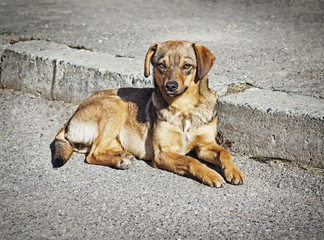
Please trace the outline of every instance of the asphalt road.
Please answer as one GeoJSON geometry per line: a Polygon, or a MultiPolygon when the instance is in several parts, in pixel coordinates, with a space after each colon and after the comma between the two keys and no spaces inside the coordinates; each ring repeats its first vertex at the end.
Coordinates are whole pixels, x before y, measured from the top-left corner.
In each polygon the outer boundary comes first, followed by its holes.
{"type": "Polygon", "coordinates": [[[0,174],[1,178],[0,197],[1,218],[0,225],[0,239],[7,239],[226,239],[322,239],[324,230],[323,221],[324,211],[323,200],[324,176],[313,170],[306,170],[281,163],[262,163],[239,156],[234,156],[234,161],[247,177],[243,186],[233,186],[229,184],[220,189],[210,188],[194,180],[161,170],[155,169],[148,163],[139,160],[128,170],[118,170],[100,166],[86,165],[83,154],[74,154],[71,160],[60,169],[52,169],[50,145],[56,133],[77,107],[61,102],[53,102],[9,90],[0,89],[0,106],[1,110],[0,121],[0,174]]]}
{"type": "MultiPolygon", "coordinates": [[[[210,188],[194,180],[153,168],[149,163],[138,161],[129,170],[123,171],[100,166],[91,166],[84,163],[84,155],[74,154],[72,158],[63,168],[52,169],[50,144],[60,128],[77,107],[63,102],[53,102],[9,90],[0,89],[0,214],[0,239],[316,239],[322,239],[324,231],[324,175],[313,169],[306,170],[278,162],[262,163],[239,156],[234,156],[234,161],[245,174],[246,182],[241,186],[226,185],[223,189],[210,188]]],[[[14,40],[41,39],[110,54],[116,56],[143,60],[148,47],[153,43],[171,39],[184,39],[207,46],[217,58],[211,77],[218,80],[210,84],[227,86],[231,83],[249,83],[261,88],[323,99],[323,1],[287,1],[267,0],[219,1],[205,0],[149,1],[139,0],[126,2],[117,0],[101,1],[73,0],[69,1],[57,0],[1,0],[0,5],[0,41],[2,45],[14,40]]]]}

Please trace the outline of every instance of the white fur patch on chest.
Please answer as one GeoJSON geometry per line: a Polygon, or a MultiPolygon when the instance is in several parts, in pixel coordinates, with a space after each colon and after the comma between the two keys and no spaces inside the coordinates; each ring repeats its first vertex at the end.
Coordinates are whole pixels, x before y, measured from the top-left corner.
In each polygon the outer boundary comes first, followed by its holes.
{"type": "Polygon", "coordinates": [[[185,120],[184,133],[187,133],[191,125],[191,124],[190,120],[187,119],[185,120]]]}
{"type": "Polygon", "coordinates": [[[185,122],[183,131],[182,136],[183,151],[186,152],[187,152],[187,148],[190,144],[192,139],[191,140],[191,136],[189,130],[189,129],[191,125],[191,124],[190,120],[186,119],[185,122]]]}

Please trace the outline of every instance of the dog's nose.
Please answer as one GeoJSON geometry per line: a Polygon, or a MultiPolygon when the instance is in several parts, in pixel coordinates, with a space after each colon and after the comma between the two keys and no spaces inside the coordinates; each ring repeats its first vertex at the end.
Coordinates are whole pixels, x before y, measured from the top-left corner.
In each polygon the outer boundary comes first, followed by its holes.
{"type": "Polygon", "coordinates": [[[174,81],[170,81],[172,82],[167,82],[165,87],[167,91],[171,92],[175,92],[173,91],[177,90],[178,86],[178,83],[174,81]]]}

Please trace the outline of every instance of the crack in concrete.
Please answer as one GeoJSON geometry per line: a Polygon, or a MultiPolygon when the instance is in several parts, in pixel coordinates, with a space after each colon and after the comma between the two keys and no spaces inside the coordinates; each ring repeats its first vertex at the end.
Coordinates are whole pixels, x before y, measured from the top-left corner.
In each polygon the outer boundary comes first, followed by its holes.
{"type": "Polygon", "coordinates": [[[52,62],[53,64],[53,74],[51,84],[50,96],[51,100],[55,100],[54,95],[54,88],[56,80],[56,77],[57,61],[55,58],[52,62]]]}

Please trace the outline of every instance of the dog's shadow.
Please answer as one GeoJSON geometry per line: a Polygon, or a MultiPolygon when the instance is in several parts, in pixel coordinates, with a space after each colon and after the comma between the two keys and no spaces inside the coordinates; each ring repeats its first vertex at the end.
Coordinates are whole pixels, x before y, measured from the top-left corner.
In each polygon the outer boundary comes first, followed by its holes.
{"type": "Polygon", "coordinates": [[[51,155],[51,163],[53,168],[57,168],[54,157],[55,155],[55,145],[54,147],[55,140],[53,140],[50,145],[51,155]]]}

